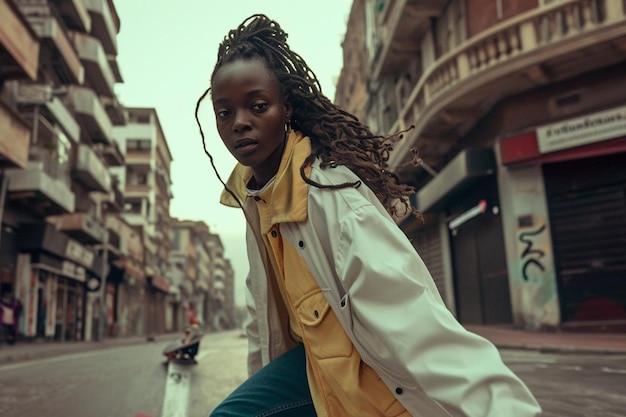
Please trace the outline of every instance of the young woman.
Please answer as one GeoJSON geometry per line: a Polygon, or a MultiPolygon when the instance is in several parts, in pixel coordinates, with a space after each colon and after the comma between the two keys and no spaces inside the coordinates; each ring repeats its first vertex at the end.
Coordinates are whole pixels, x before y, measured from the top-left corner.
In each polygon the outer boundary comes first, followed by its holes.
{"type": "Polygon", "coordinates": [[[526,386],[502,362],[495,346],[477,335],[467,332],[446,308],[424,264],[390,214],[409,209],[407,196],[412,192],[385,169],[390,145],[353,117],[326,99],[312,70],[286,43],[287,36],[277,23],[262,15],[253,15],[228,34],[220,45],[211,84],[198,103],[210,92],[218,131],[226,147],[239,162],[225,185],[221,203],[242,208],[247,220],[247,242],[250,270],[247,282],[250,319],[248,326],[250,378],[213,411],[212,416],[322,416],[532,417],[540,415],[540,408],[526,386]]]}

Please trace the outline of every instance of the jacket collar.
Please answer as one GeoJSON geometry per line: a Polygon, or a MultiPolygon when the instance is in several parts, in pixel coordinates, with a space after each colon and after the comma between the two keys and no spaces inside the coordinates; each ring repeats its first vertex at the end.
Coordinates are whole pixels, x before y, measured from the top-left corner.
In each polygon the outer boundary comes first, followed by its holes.
{"type": "MultiPolygon", "coordinates": [[[[300,174],[300,168],[305,160],[311,153],[311,146],[309,137],[304,137],[301,132],[291,131],[289,135],[278,171],[271,191],[269,204],[271,205],[271,225],[283,222],[300,222],[307,219],[307,207],[308,185],[302,178],[300,174]]],[[[246,185],[252,177],[252,169],[238,163],[226,183],[227,186],[245,206],[244,202],[249,196],[246,185]]],[[[224,189],[221,195],[220,202],[224,205],[232,207],[240,207],[233,196],[224,189]]],[[[305,169],[305,176],[310,176],[311,170],[310,166],[305,169]]]]}

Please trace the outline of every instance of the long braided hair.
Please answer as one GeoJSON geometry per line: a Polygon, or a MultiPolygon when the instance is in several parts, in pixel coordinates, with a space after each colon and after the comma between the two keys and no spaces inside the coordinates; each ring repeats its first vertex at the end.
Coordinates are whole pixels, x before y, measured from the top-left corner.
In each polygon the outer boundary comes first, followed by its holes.
{"type": "MultiPolygon", "coordinates": [[[[346,166],[370,187],[391,215],[402,215],[412,210],[408,197],[414,191],[413,187],[400,183],[395,175],[387,170],[387,160],[392,149],[391,140],[400,138],[403,132],[387,137],[374,134],[354,116],[335,105],[325,96],[315,75],[300,55],[292,51],[287,43],[287,36],[278,23],[261,14],[255,14],[247,19],[235,29],[230,31],[219,46],[217,61],[211,77],[211,82],[219,69],[224,65],[239,59],[262,58],[276,77],[283,93],[292,104],[291,127],[311,138],[312,153],[305,160],[300,170],[303,180],[310,185],[321,188],[335,188],[358,187],[361,181],[332,185],[320,184],[305,176],[305,169],[319,157],[322,167],[346,166]]],[[[218,177],[229,193],[235,197],[234,193],[226,187],[215,167],[212,156],[207,150],[203,132],[198,119],[198,110],[201,102],[210,91],[209,87],[197,102],[196,115],[205,150],[218,177]]]]}

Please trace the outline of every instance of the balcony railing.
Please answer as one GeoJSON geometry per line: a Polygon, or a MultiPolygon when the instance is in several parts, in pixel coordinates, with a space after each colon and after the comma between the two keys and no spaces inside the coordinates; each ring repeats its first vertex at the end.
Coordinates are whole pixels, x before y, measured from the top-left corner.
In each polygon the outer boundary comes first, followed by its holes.
{"type": "Polygon", "coordinates": [[[425,30],[430,24],[430,18],[438,16],[446,4],[446,0],[433,0],[426,2],[422,0],[388,0],[378,15],[377,20],[377,43],[376,50],[372,57],[372,75],[376,80],[390,70],[398,67],[410,55],[409,51],[418,49],[419,34],[425,30]]]}
{"type": "Polygon", "coordinates": [[[27,17],[32,27],[46,47],[50,49],[54,52],[54,57],[51,63],[60,80],[65,84],[82,84],[84,79],[84,69],[76,53],[63,28],[54,16],[39,16],[33,15],[27,17]]]}
{"type": "Polygon", "coordinates": [[[125,188],[125,192],[128,194],[137,193],[142,194],[147,193],[151,191],[151,187],[149,185],[145,184],[126,184],[125,188]]]}
{"type": "Polygon", "coordinates": [[[50,217],[46,220],[55,225],[57,229],[64,232],[82,243],[89,244],[99,244],[104,242],[107,237],[107,232],[104,226],[89,213],[72,213],[50,217]]]}
{"type": "Polygon", "coordinates": [[[76,178],[80,180],[90,191],[103,192],[107,193],[111,191],[111,177],[106,167],[94,151],[87,144],[80,144],[77,153],[76,163],[73,172],[76,178]]]}
{"type": "Polygon", "coordinates": [[[115,79],[102,45],[99,40],[91,36],[78,32],[71,31],[70,36],[77,51],[80,59],[86,71],[86,77],[90,80],[90,85],[99,95],[110,96],[114,96],[114,87],[115,79]]]}
{"type": "Polygon", "coordinates": [[[123,211],[124,207],[124,196],[118,185],[115,183],[113,183],[110,192],[101,199],[102,203],[105,205],[103,209],[107,212],[119,212],[123,211]]]}
{"type": "Polygon", "coordinates": [[[112,12],[109,1],[105,0],[84,0],[85,5],[91,17],[92,23],[92,34],[100,40],[107,54],[117,54],[117,46],[116,35],[119,29],[115,21],[114,16],[118,16],[112,12]]]}
{"type": "Polygon", "coordinates": [[[80,126],[64,103],[58,97],[65,93],[65,88],[55,89],[50,84],[30,84],[13,82],[6,85],[12,90],[17,104],[26,105],[40,106],[41,111],[50,119],[55,121],[61,128],[67,137],[74,143],[78,143],[80,139],[80,126]]]}
{"type": "MultiPolygon", "coordinates": [[[[568,0],[537,9],[506,21],[472,38],[441,58],[425,72],[414,88],[401,111],[398,120],[392,129],[403,129],[411,124],[415,126],[406,140],[399,142],[390,158],[390,166],[395,170],[406,160],[415,141],[447,106],[459,101],[460,98],[482,100],[477,91],[483,91],[493,81],[543,63],[555,56],[578,53],[581,47],[610,42],[626,35],[626,15],[622,2],[610,0],[568,0]]],[[[515,83],[500,85],[497,93],[499,97],[518,93],[528,87],[515,83]]],[[[576,73],[561,74],[570,77],[576,73]]]]}
{"type": "Polygon", "coordinates": [[[83,87],[71,86],[68,92],[68,99],[78,118],[82,128],[81,136],[88,142],[103,143],[107,144],[111,143],[112,126],[111,122],[104,108],[97,95],[90,89],[83,87]]]}
{"type": "Polygon", "coordinates": [[[37,71],[39,60],[39,41],[36,34],[32,30],[19,9],[9,0],[0,0],[0,15],[2,18],[2,24],[0,24],[0,63],[0,76],[5,79],[18,78],[28,78],[34,81],[37,77],[37,71]]]}
{"type": "Polygon", "coordinates": [[[47,149],[43,149],[36,146],[31,146],[29,154],[29,161],[25,169],[9,169],[4,171],[9,176],[8,198],[12,200],[19,200],[24,203],[24,207],[28,210],[35,211],[39,214],[48,215],[61,214],[75,211],[75,197],[69,186],[66,170],[66,163],[59,159],[59,155],[47,149]]]}
{"type": "Polygon", "coordinates": [[[87,10],[82,0],[57,0],[56,3],[60,13],[69,28],[89,33],[91,29],[91,19],[87,10]]]}
{"type": "MultiPolygon", "coordinates": [[[[108,97],[103,95],[101,98],[102,103],[105,107],[107,113],[114,126],[123,126],[127,124],[126,115],[123,105],[119,101],[116,96],[108,97]]],[[[118,82],[122,82],[119,79],[118,82]]]]}

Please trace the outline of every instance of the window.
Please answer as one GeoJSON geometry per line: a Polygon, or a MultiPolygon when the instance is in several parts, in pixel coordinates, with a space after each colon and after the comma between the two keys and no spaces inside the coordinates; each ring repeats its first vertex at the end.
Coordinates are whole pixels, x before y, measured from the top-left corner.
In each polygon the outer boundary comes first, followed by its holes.
{"type": "Polygon", "coordinates": [[[142,210],[142,201],[139,199],[126,199],[124,205],[124,211],[130,213],[141,214],[142,210]]]}
{"type": "Polygon", "coordinates": [[[128,118],[130,123],[145,124],[149,124],[150,122],[150,114],[142,114],[130,112],[128,116],[128,118]]]}
{"type": "Polygon", "coordinates": [[[151,150],[151,140],[149,139],[128,139],[126,142],[126,147],[127,151],[147,151],[151,150]]]}
{"type": "Polygon", "coordinates": [[[173,234],[172,239],[173,249],[175,249],[177,250],[181,248],[181,244],[180,239],[181,238],[180,234],[180,230],[173,230],[173,234]]]}

